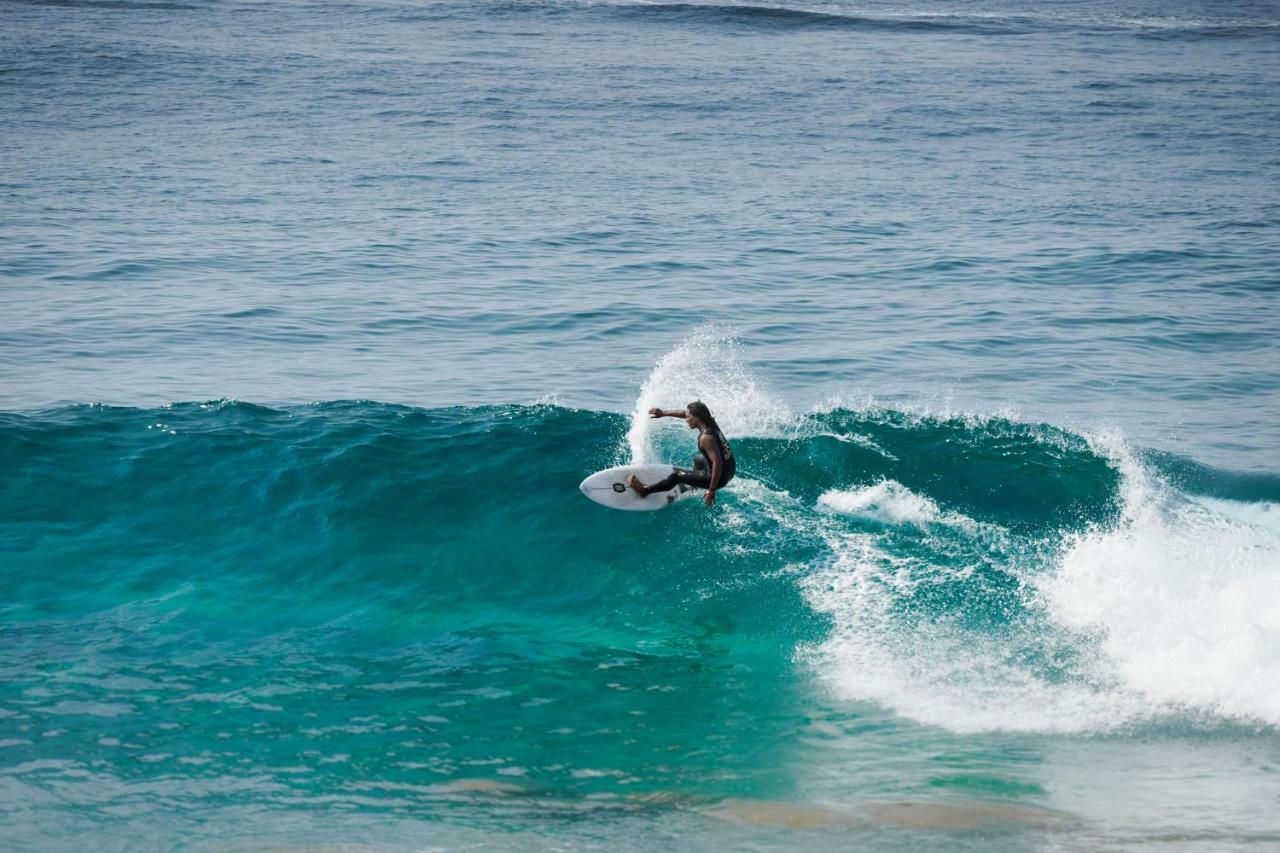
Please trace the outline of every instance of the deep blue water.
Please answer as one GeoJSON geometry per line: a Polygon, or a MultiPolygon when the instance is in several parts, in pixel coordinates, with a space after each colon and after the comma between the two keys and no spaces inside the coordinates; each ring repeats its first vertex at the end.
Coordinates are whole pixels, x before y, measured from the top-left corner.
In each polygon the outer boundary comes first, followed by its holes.
{"type": "Polygon", "coordinates": [[[1280,181],[1280,3],[840,2],[749,4],[562,2],[0,2],[0,847],[23,849],[431,848],[1256,850],[1280,844],[1280,181]],[[590,471],[631,459],[685,461],[690,436],[642,413],[697,397],[709,402],[734,442],[740,474],[712,512],[694,504],[636,518],[586,503],[575,486],[590,471]]]}

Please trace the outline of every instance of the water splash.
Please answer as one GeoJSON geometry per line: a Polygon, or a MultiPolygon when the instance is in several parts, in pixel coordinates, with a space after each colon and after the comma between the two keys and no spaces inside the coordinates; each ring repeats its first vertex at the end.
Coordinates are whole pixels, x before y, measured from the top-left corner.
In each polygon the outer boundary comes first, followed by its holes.
{"type": "MultiPolygon", "coordinates": [[[[1122,513],[1117,520],[1036,544],[996,545],[995,571],[1017,579],[1016,616],[997,629],[974,629],[971,610],[937,611],[922,619],[909,617],[921,588],[961,590],[983,569],[980,550],[958,554],[946,531],[922,528],[912,548],[899,548],[887,534],[817,527],[829,547],[801,584],[811,606],[833,620],[827,641],[802,653],[840,698],[875,702],[913,720],[957,731],[1103,732],[1168,718],[1214,725],[1227,721],[1280,725],[1280,525],[1269,504],[1198,498],[1178,492],[1146,468],[1118,434],[1095,435],[1089,445],[1120,472],[1122,513]]],[[[939,517],[935,504],[889,480],[869,487],[823,493],[819,506],[860,520],[921,527],[939,517]]]]}
{"type": "Polygon", "coordinates": [[[699,328],[660,359],[643,384],[635,403],[626,440],[629,461],[636,464],[669,461],[673,454],[689,454],[688,445],[673,438],[685,428],[672,429],[673,421],[652,419],[648,413],[651,408],[679,408],[696,399],[705,402],[730,438],[746,436],[779,436],[795,421],[788,408],[754,376],[740,357],[740,345],[729,330],[710,325],[699,328]]]}
{"type": "Polygon", "coordinates": [[[938,505],[929,498],[916,494],[898,482],[891,480],[884,480],[873,485],[851,490],[830,490],[821,495],[818,501],[819,506],[845,515],[858,516],[890,524],[907,524],[926,525],[938,519],[940,512],[938,505]]]}
{"type": "Polygon", "coordinates": [[[1072,537],[1063,553],[1059,569],[1043,587],[1044,600],[1056,621],[1071,629],[1096,635],[1098,646],[1124,687],[1154,706],[1280,726],[1280,529],[1270,504],[1194,498],[1182,494],[1128,459],[1126,464],[1124,519],[1115,528],[1094,530],[1072,537]]]}

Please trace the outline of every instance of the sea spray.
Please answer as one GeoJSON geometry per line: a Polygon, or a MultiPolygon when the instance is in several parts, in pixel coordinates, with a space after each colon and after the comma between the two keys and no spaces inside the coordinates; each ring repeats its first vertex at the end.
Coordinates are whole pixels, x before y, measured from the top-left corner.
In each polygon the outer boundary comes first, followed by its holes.
{"type": "Polygon", "coordinates": [[[642,385],[633,410],[626,438],[627,461],[632,463],[671,462],[685,466],[694,451],[691,442],[683,447],[668,436],[674,431],[649,417],[650,408],[677,409],[698,398],[705,403],[730,439],[746,436],[775,436],[794,421],[790,411],[744,364],[740,355],[740,345],[728,330],[715,326],[705,326],[696,330],[659,360],[642,385]]]}
{"type": "Polygon", "coordinates": [[[884,480],[870,486],[848,490],[831,490],[823,493],[818,500],[819,506],[840,513],[868,518],[891,524],[910,523],[920,525],[928,524],[939,517],[939,507],[931,500],[914,493],[897,482],[890,480],[884,480]]]}

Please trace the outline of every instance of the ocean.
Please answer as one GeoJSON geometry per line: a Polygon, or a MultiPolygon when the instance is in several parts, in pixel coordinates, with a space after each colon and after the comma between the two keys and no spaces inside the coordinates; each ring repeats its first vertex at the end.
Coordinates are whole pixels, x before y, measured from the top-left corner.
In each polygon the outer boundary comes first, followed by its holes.
{"type": "Polygon", "coordinates": [[[1280,3],[898,0],[735,3],[193,0],[0,0],[0,846],[7,850],[661,850],[1256,851],[1280,848],[1280,3]],[[645,416],[699,398],[708,404],[733,444],[739,472],[711,510],[692,500],[658,513],[615,513],[583,499],[576,484],[594,470],[631,461],[687,464],[695,445],[684,424],[645,416]]]}

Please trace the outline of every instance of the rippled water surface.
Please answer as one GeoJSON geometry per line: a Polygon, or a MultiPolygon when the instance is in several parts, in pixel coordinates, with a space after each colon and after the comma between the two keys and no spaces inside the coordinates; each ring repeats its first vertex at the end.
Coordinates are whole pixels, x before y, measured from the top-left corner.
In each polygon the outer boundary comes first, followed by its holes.
{"type": "Polygon", "coordinates": [[[1273,2],[826,2],[741,4],[598,2],[176,2],[0,0],[0,838],[13,849],[498,848],[548,849],[1259,850],[1280,845],[1280,351],[1280,6],[1273,2]],[[620,461],[685,461],[691,438],[644,410],[704,398],[734,441],[740,473],[710,513],[693,502],[656,514],[609,513],[577,495],[582,476],[620,461]]]}
{"type": "Polygon", "coordinates": [[[625,408],[649,365],[691,329],[713,320],[736,329],[779,391],[801,405],[849,394],[939,398],[1121,424],[1141,438],[1248,465],[1276,455],[1276,302],[1280,16],[1274,3],[1037,4],[821,3],[811,7],[609,3],[6,3],[0,107],[5,167],[0,245],[8,307],[0,353],[10,370],[0,400],[8,408],[90,400],[129,404],[229,397],[274,403],[356,397],[430,405],[533,400],[550,393],[577,404],[625,408]]]}

